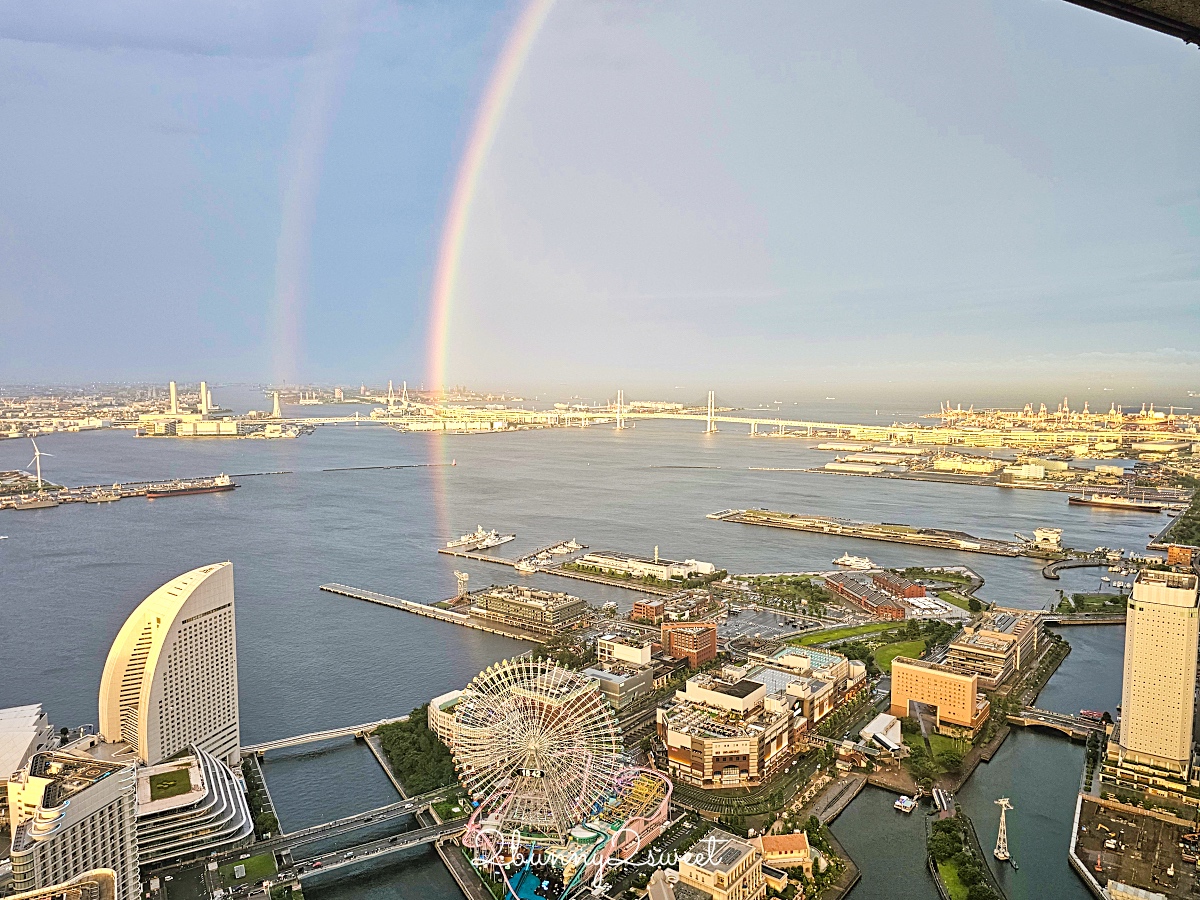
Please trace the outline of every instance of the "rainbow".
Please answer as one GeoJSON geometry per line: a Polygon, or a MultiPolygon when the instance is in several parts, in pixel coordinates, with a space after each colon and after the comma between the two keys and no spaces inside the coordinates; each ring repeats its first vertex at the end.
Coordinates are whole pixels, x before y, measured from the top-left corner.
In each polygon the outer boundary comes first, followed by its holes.
{"type": "Polygon", "coordinates": [[[471,209],[483,167],[516,83],[536,37],[554,4],[554,0],[530,0],[513,28],[498,59],[478,109],[470,137],[460,162],[440,241],[432,289],[431,308],[427,350],[429,389],[437,392],[445,387],[449,317],[471,209]]]}

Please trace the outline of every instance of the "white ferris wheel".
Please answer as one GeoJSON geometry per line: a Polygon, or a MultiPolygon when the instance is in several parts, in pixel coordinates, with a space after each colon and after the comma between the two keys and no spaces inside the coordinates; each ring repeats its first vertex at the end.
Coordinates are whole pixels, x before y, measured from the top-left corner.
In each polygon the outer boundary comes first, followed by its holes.
{"type": "Polygon", "coordinates": [[[455,711],[454,759],[462,783],[480,805],[479,813],[490,827],[562,841],[579,824],[598,813],[614,797],[618,773],[626,767],[617,719],[593,681],[580,673],[559,667],[548,661],[522,657],[496,663],[472,679],[455,711]]]}

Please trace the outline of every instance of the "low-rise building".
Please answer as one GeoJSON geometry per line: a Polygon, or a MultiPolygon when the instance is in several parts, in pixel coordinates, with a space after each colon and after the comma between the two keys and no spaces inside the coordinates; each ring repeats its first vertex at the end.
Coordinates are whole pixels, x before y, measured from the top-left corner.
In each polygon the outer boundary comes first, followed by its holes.
{"type": "Polygon", "coordinates": [[[7,900],[115,900],[117,893],[117,878],[115,870],[102,868],[86,872],[65,882],[10,896],[7,900]]]}
{"type": "Polygon", "coordinates": [[[974,673],[966,673],[950,666],[904,657],[897,657],[892,661],[890,714],[899,717],[922,713],[921,706],[932,712],[938,732],[943,734],[976,736],[990,715],[990,703],[979,690],[979,676],[974,673]]]}
{"type": "Polygon", "coordinates": [[[682,857],[679,864],[679,882],[698,889],[716,900],[761,900],[766,896],[767,886],[762,870],[762,857],[751,844],[720,829],[713,829],[682,857]]]}
{"type": "Polygon", "coordinates": [[[806,832],[801,831],[790,834],[768,834],[755,837],[748,842],[757,849],[761,856],[764,864],[779,869],[801,868],[810,880],[813,874],[814,855],[806,832]]]}
{"type": "Polygon", "coordinates": [[[1039,611],[997,607],[988,610],[973,624],[966,625],[948,646],[944,660],[946,665],[964,672],[978,674],[980,687],[985,690],[994,690],[1002,684],[1015,672],[1024,670],[1037,656],[1044,634],[1044,614],[1039,611]]]}
{"type": "Polygon", "coordinates": [[[638,698],[653,691],[654,687],[654,670],[651,665],[635,666],[619,663],[600,663],[596,666],[584,669],[582,673],[597,680],[601,691],[614,709],[620,710],[638,698]]]}
{"type": "Polygon", "coordinates": [[[717,657],[718,629],[716,623],[706,622],[664,622],[661,627],[661,642],[665,652],[672,657],[679,659],[686,659],[690,668],[697,668],[717,657]]]}
{"type": "Polygon", "coordinates": [[[554,633],[577,622],[586,613],[586,603],[581,599],[562,592],[553,592],[533,589],[519,585],[492,586],[474,596],[476,601],[470,610],[471,615],[549,634],[554,633]]]}
{"type": "Polygon", "coordinates": [[[843,597],[873,616],[887,620],[904,620],[906,613],[906,607],[895,598],[869,585],[850,574],[838,572],[827,576],[825,580],[827,586],[835,593],[843,597]]]}
{"type": "Polygon", "coordinates": [[[926,597],[926,588],[897,573],[889,571],[884,571],[871,574],[872,581],[877,588],[895,597],[903,599],[922,598],[926,597]]]}
{"type": "Polygon", "coordinates": [[[40,704],[34,704],[0,709],[0,806],[6,805],[7,783],[10,775],[23,767],[35,753],[50,749],[55,742],[52,726],[40,704]]]}
{"type": "Polygon", "coordinates": [[[197,859],[213,852],[227,852],[249,844],[254,836],[254,824],[245,794],[232,771],[214,756],[193,746],[189,755],[137,770],[137,836],[139,865],[144,866],[197,859]]]}
{"type": "Polygon", "coordinates": [[[663,621],[665,614],[665,602],[660,599],[638,599],[634,604],[630,616],[632,620],[656,625],[663,621]]]}
{"type": "Polygon", "coordinates": [[[652,559],[613,551],[601,551],[586,554],[577,561],[577,565],[598,570],[605,574],[638,578],[651,578],[663,581],[681,581],[692,577],[715,574],[717,568],[711,563],[691,559],[680,561],[660,558],[657,546],[652,559]]]}
{"type": "Polygon", "coordinates": [[[658,735],[666,747],[669,774],[678,780],[709,789],[756,785],[767,779],[791,759],[808,731],[798,699],[779,692],[768,697],[768,687],[763,680],[746,679],[744,670],[732,667],[723,673],[695,675],[669,704],[657,710],[658,735]]]}
{"type": "Polygon", "coordinates": [[[630,635],[615,633],[610,633],[597,638],[597,659],[603,663],[627,663],[634,666],[645,666],[650,664],[655,641],[642,635],[630,635]]]}
{"type": "Polygon", "coordinates": [[[428,726],[447,747],[453,747],[454,742],[455,710],[463,695],[463,690],[454,690],[434,698],[430,700],[427,709],[427,720],[428,726]]]}

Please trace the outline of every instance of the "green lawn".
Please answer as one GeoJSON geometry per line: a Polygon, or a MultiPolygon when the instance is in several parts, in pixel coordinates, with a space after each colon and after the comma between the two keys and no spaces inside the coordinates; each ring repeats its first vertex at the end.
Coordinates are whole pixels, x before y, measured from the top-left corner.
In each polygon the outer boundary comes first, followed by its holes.
{"type": "Polygon", "coordinates": [[[943,601],[970,612],[969,601],[961,595],[950,591],[938,591],[937,596],[943,601]]]}
{"type": "Polygon", "coordinates": [[[188,765],[177,769],[152,775],[149,778],[151,802],[182,795],[191,790],[191,785],[188,765]]]}
{"type": "Polygon", "coordinates": [[[879,623],[850,627],[837,628],[805,635],[790,642],[803,646],[809,646],[820,643],[825,643],[862,635],[873,634],[897,628],[897,623],[879,623]]]}
{"type": "Polygon", "coordinates": [[[470,805],[463,795],[449,797],[445,802],[434,804],[433,808],[442,821],[450,820],[464,816],[470,811],[470,805]]]}
{"type": "Polygon", "coordinates": [[[270,851],[252,856],[247,859],[233,861],[220,866],[218,872],[223,886],[227,888],[240,884],[256,884],[275,875],[277,871],[274,854],[270,851]],[[245,865],[246,873],[244,877],[239,879],[235,877],[234,870],[237,865],[245,865]]]}
{"type": "Polygon", "coordinates": [[[919,658],[926,648],[924,640],[915,640],[913,641],[905,641],[883,645],[875,651],[874,658],[876,663],[882,671],[890,673],[893,660],[898,656],[903,656],[913,658],[919,658]]]}
{"type": "Polygon", "coordinates": [[[939,873],[946,888],[952,900],[966,900],[968,893],[968,888],[958,878],[957,866],[952,859],[937,864],[939,873]]]}
{"type": "MultiPolygon", "coordinates": [[[[1127,599],[1123,594],[1110,592],[1093,592],[1089,593],[1076,593],[1071,595],[1071,601],[1075,611],[1083,613],[1110,612],[1119,613],[1126,609],[1127,599]]],[[[1060,603],[1060,609],[1064,609],[1064,605],[1060,603]]]]}

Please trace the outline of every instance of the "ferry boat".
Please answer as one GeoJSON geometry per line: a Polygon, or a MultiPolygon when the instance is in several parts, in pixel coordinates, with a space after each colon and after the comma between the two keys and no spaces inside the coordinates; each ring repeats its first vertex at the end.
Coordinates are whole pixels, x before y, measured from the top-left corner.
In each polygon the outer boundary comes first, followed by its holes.
{"type": "Polygon", "coordinates": [[[906,814],[911,814],[918,806],[917,801],[905,795],[901,795],[894,803],[894,809],[906,814]]]}
{"type": "Polygon", "coordinates": [[[870,559],[866,557],[853,556],[845,552],[841,557],[833,560],[833,564],[846,568],[858,570],[868,570],[877,567],[870,559]]]}
{"type": "Polygon", "coordinates": [[[1094,493],[1078,497],[1068,496],[1068,504],[1130,511],[1160,513],[1166,505],[1158,502],[1136,499],[1132,497],[1094,493]]]}
{"type": "Polygon", "coordinates": [[[528,560],[519,560],[514,566],[516,573],[520,575],[529,575],[537,572],[537,566],[528,560]]]}
{"type": "Polygon", "coordinates": [[[157,499],[167,497],[233,491],[238,486],[226,475],[222,474],[213,478],[190,481],[177,481],[152,485],[145,493],[146,499],[157,499]]]}

